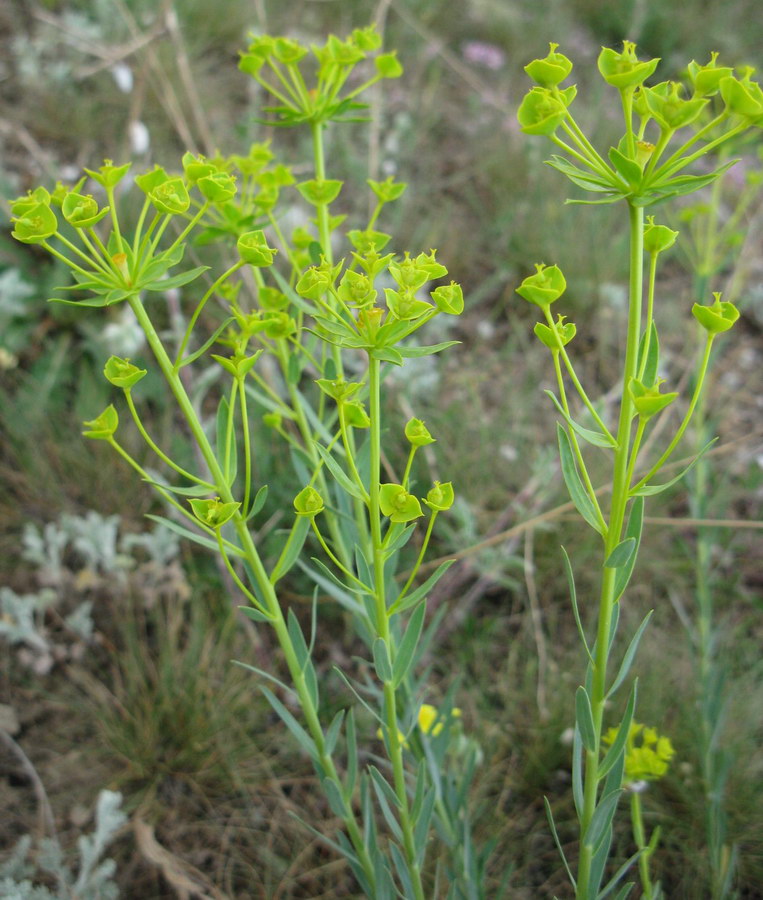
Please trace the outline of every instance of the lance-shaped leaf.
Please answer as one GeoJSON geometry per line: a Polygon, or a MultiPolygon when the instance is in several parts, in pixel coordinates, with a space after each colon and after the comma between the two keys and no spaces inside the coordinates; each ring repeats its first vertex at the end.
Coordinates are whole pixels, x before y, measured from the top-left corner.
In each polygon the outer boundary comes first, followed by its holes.
{"type": "Polygon", "coordinates": [[[588,524],[599,533],[602,534],[602,527],[597,516],[595,507],[584,487],[577,470],[574,459],[570,439],[565,429],[557,422],[557,430],[561,467],[564,480],[573,503],[588,524]]]}

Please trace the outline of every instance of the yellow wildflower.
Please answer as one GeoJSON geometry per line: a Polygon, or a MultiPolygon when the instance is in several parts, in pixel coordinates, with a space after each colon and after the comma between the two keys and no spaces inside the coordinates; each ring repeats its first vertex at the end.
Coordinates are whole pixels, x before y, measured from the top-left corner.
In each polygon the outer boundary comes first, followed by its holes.
{"type": "MultiPolygon", "coordinates": [[[[656,729],[632,721],[629,730],[625,753],[625,778],[626,782],[654,781],[666,774],[670,762],[675,752],[669,737],[659,735],[656,729]]],[[[618,729],[610,728],[602,738],[604,744],[610,745],[615,741],[618,729]]]]}

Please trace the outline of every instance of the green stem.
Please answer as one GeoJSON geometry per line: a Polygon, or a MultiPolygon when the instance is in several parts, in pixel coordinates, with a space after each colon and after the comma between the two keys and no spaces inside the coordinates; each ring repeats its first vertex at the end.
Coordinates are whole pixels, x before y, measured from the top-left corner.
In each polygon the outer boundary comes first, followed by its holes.
{"type": "Polygon", "coordinates": [[[416,561],[406,582],[399,594],[395,604],[399,604],[404,598],[411,586],[421,565],[429,543],[438,511],[439,510],[433,510],[429,520],[426,532],[418,555],[416,561]]]}
{"type": "MultiPolygon", "coordinates": [[[[332,265],[333,259],[330,237],[329,216],[329,208],[327,203],[321,203],[316,206],[320,241],[322,253],[328,263],[332,265]]],[[[324,181],[326,176],[322,132],[324,125],[320,122],[311,122],[316,181],[324,181]]]]}
{"type": "Polygon", "coordinates": [[[244,490],[244,496],[242,506],[244,517],[248,515],[251,490],[251,467],[252,463],[251,454],[251,440],[249,430],[248,414],[246,394],[244,387],[244,380],[243,378],[238,381],[238,388],[240,396],[242,427],[244,447],[244,475],[245,479],[244,490]]]}
{"type": "MultiPolygon", "coordinates": [[[[318,764],[325,773],[341,785],[341,781],[326,746],[325,737],[301,666],[290,636],[279,601],[243,517],[238,513],[232,520],[240,541],[242,554],[248,563],[262,596],[264,604],[269,614],[294,685],[308,729],[315,744],[318,764]]],[[[223,502],[235,502],[229,485],[183,385],[139,297],[129,297],[128,301],[145,333],[150,346],[204,458],[211,473],[223,502]]],[[[370,886],[374,891],[376,880],[373,865],[363,841],[363,836],[353,813],[349,812],[343,822],[370,886]]]]}
{"type": "Polygon", "coordinates": [[[651,329],[653,321],[654,298],[656,278],[656,270],[658,253],[650,253],[649,273],[647,295],[647,305],[644,329],[644,343],[642,359],[639,368],[637,379],[642,381],[646,367],[651,340],[651,329]]]}
{"type": "Polygon", "coordinates": [[[649,871],[649,859],[650,855],[645,837],[642,814],[641,797],[640,792],[634,791],[631,794],[631,817],[635,842],[637,847],[641,852],[638,862],[644,900],[650,900],[653,896],[653,888],[649,871]]]}
{"type": "Polygon", "coordinates": [[[631,489],[631,493],[647,484],[651,479],[662,467],[675,450],[691,420],[702,390],[709,363],[713,339],[713,335],[708,334],[703,357],[701,361],[694,392],[688,408],[683,420],[673,439],[658,460],[650,469],[631,489]]]}
{"type": "Polygon", "coordinates": [[[158,457],[179,474],[188,479],[195,482],[211,491],[215,489],[214,485],[199,477],[192,474],[174,462],[160,449],[147,432],[144,426],[136,408],[129,388],[124,390],[124,395],[134,421],[141,435],[145,441],[158,457]]]}
{"type": "MultiPolygon", "coordinates": [[[[375,625],[377,634],[386,644],[388,651],[392,649],[385,589],[384,552],[381,532],[380,489],[381,449],[380,370],[380,361],[369,356],[369,416],[371,421],[370,454],[369,512],[373,555],[375,625]]],[[[390,758],[392,764],[394,785],[399,807],[399,815],[405,854],[413,884],[415,900],[425,900],[420,869],[415,847],[403,758],[403,748],[398,730],[396,696],[393,681],[384,681],[383,686],[384,706],[390,758]]]]}
{"type": "MultiPolygon", "coordinates": [[[[641,313],[643,289],[643,235],[644,209],[629,205],[630,233],[630,267],[628,329],[623,374],[621,403],[614,463],[610,516],[604,544],[605,561],[620,541],[628,498],[627,474],[630,450],[632,403],[628,389],[629,380],[636,374],[641,324],[641,313]]],[[[598,802],[600,748],[604,708],[607,689],[607,670],[610,647],[610,634],[615,601],[615,569],[603,566],[602,571],[595,655],[591,673],[591,705],[594,733],[594,748],[585,751],[584,794],[580,823],[581,845],[576,892],[576,900],[594,900],[599,885],[589,885],[595,848],[584,839],[598,802]]]]}

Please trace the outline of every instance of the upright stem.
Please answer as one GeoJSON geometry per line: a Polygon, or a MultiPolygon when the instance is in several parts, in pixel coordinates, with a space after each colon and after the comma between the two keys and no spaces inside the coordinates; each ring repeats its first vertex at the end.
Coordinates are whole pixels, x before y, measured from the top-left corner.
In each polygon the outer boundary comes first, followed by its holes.
{"type": "MultiPolygon", "coordinates": [[[[370,449],[369,510],[373,557],[376,629],[378,635],[387,646],[388,651],[392,651],[386,597],[384,567],[384,552],[381,531],[381,516],[379,500],[380,488],[381,444],[380,393],[380,361],[369,356],[369,414],[371,422],[370,449]]],[[[398,731],[395,686],[391,680],[383,682],[384,707],[390,756],[393,770],[394,787],[398,802],[405,854],[413,884],[415,900],[424,900],[424,894],[415,846],[404,767],[402,742],[398,731]]]]}
{"type": "MultiPolygon", "coordinates": [[[[246,560],[249,564],[266,607],[271,616],[271,622],[282,650],[310,733],[316,748],[318,764],[326,775],[341,784],[340,779],[331,756],[327,751],[324,733],[310,694],[303,669],[298,660],[279,601],[243,517],[239,514],[232,520],[246,560]]],[[[145,333],[150,346],[201,451],[223,502],[233,502],[234,498],[218,461],[180,379],[150,319],[138,297],[129,297],[128,301],[145,333]]],[[[360,863],[373,891],[375,883],[375,873],[354,814],[349,813],[344,823],[360,863]]]]}
{"type": "MultiPolygon", "coordinates": [[[[608,557],[620,541],[625,515],[628,496],[628,471],[632,415],[633,409],[628,388],[629,380],[636,375],[641,323],[643,280],[643,208],[629,206],[630,226],[630,272],[628,328],[622,386],[622,395],[615,453],[610,516],[604,543],[604,560],[608,557]]],[[[610,646],[610,635],[615,599],[614,593],[616,569],[603,566],[597,635],[591,682],[591,703],[595,740],[594,749],[585,751],[584,801],[580,824],[581,844],[576,896],[578,900],[593,900],[598,885],[589,885],[594,852],[594,845],[585,842],[585,834],[596,808],[598,797],[600,748],[604,708],[607,686],[607,668],[610,646]]]]}

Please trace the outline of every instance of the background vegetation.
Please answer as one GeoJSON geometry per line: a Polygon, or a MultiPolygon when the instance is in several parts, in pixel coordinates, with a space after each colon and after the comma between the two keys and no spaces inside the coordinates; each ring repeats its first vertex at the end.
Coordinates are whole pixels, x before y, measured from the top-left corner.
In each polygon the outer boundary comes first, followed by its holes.
{"type": "MultiPolygon", "coordinates": [[[[249,31],[283,33],[305,40],[377,21],[407,70],[376,99],[372,131],[351,127],[331,132],[327,169],[361,173],[367,157],[381,177],[392,173],[411,184],[389,224],[399,246],[436,249],[467,293],[467,312],[451,335],[464,342],[441,362],[427,358],[387,399],[405,420],[412,402],[439,440],[429,451],[456,485],[460,501],[437,552],[462,557],[435,589],[432,604],[444,609],[431,675],[443,694],[455,681],[465,726],[485,751],[476,792],[484,839],[496,839],[490,870],[495,897],[564,897],[564,877],[544,819],[542,796],[549,796],[564,837],[574,688],[580,677],[574,626],[560,563],[560,542],[584,559],[590,540],[571,517],[555,460],[553,421],[541,390],[552,386],[546,351],[532,336],[533,313],[512,291],[536,261],[557,262],[566,273],[590,384],[608,383],[610,354],[625,310],[626,237],[607,207],[595,212],[562,205],[568,185],[542,163],[543,145],[520,135],[513,114],[528,84],[521,67],[554,39],[575,62],[579,91],[595,101],[603,89],[594,66],[600,45],[635,39],[646,56],[661,56],[663,79],[715,49],[728,64],[759,62],[763,23],[753,2],[667,4],[655,2],[448,0],[219,0],[71,0],[0,3],[0,185],[6,199],[101,163],[103,157],[176,167],[183,150],[231,152],[271,136],[253,120],[259,97],[235,64],[249,31]]],[[[87,827],[100,789],[120,789],[130,820],[111,849],[124,897],[353,897],[345,867],[289,817],[290,810],[329,822],[313,787],[311,770],[260,699],[250,676],[229,661],[265,659],[273,652],[256,631],[235,620],[226,580],[209,558],[166,539],[128,539],[151,531],[143,515],[156,507],[150,491],[104,448],[80,439],[80,424],[110,402],[101,367],[108,354],[143,355],[118,305],[108,319],[45,304],[63,274],[32,248],[13,244],[6,231],[0,237],[0,582],[4,587],[0,640],[0,852],[10,851],[21,835],[51,832],[40,812],[43,787],[59,839],[68,848],[87,827]],[[24,638],[12,631],[11,594],[38,598],[24,638]]],[[[760,511],[763,495],[762,350],[763,294],[760,217],[753,202],[737,247],[712,282],[743,307],[743,322],[724,345],[711,390],[712,430],[720,436],[700,499],[684,483],[652,502],[650,526],[624,614],[636,625],[650,607],[656,611],[636,665],[641,680],[639,719],[670,735],[678,753],[669,775],[644,797],[649,826],[662,825],[664,836],[654,864],[670,898],[709,897],[693,633],[697,592],[697,535],[704,534],[709,554],[705,570],[716,604],[714,636],[730,702],[717,740],[732,754],[727,789],[728,839],[738,847],[738,897],[763,897],[763,735],[762,622],[760,511]],[[703,518],[723,525],[698,525],[694,518],[699,501],[703,518]]],[[[676,252],[659,287],[659,300],[684,321],[697,284],[688,261],[676,252]]],[[[686,337],[677,327],[661,335],[674,373],[687,370],[686,337]]],[[[156,384],[152,427],[166,444],[178,439],[156,384]]],[[[319,649],[326,668],[352,644],[339,613],[335,641],[319,649]]],[[[279,468],[266,437],[257,449],[262,482],[279,468]]],[[[271,484],[275,529],[279,496],[292,498],[292,485],[271,484]]],[[[623,857],[632,853],[629,832],[618,836],[623,857]]],[[[603,110],[591,129],[614,128],[603,110]]],[[[583,605],[594,584],[577,586],[583,605]]]]}

